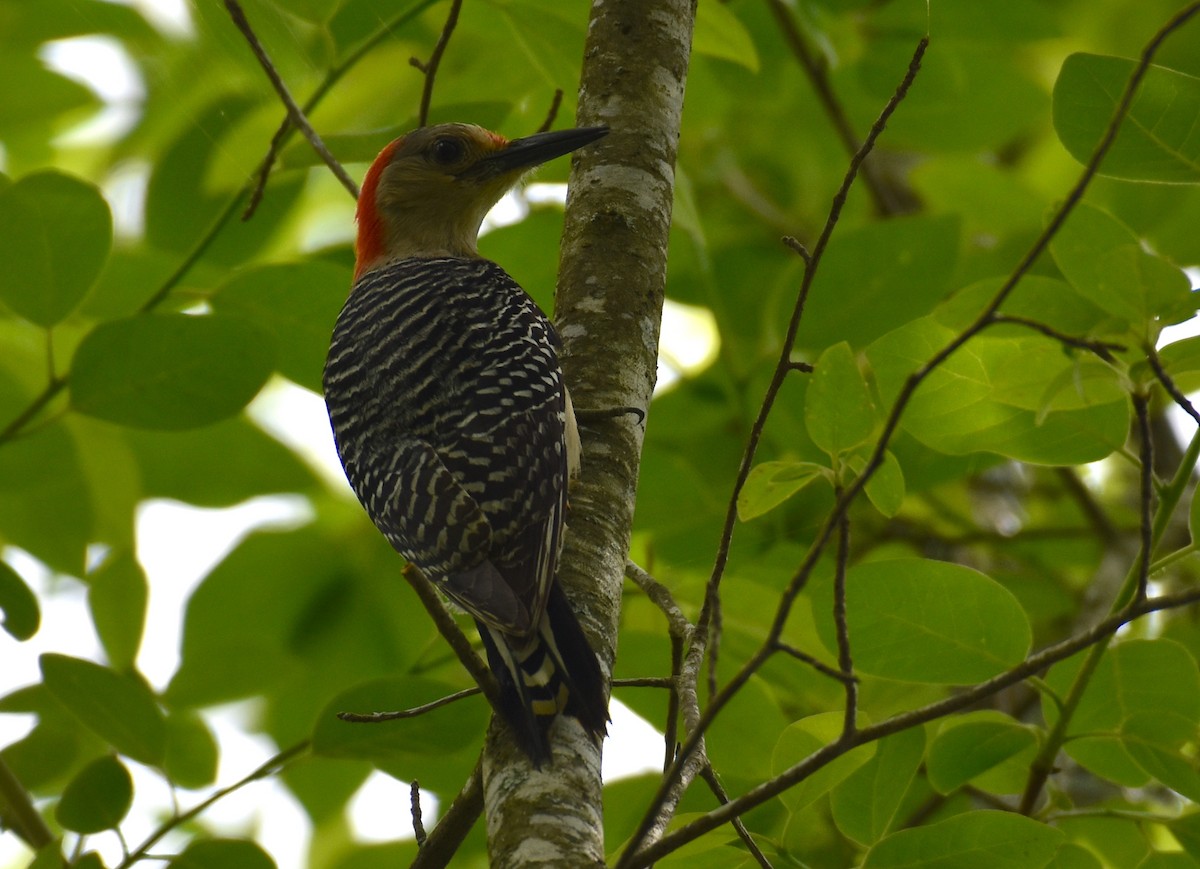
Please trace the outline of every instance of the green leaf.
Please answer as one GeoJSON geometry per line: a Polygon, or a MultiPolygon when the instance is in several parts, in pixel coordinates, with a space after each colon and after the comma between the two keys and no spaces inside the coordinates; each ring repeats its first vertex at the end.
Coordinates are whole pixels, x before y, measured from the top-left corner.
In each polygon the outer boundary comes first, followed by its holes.
{"type": "Polygon", "coordinates": [[[875,755],[834,788],[831,794],[831,811],[834,822],[844,835],[864,846],[869,846],[880,840],[892,827],[908,787],[916,774],[925,753],[925,730],[915,726],[878,741],[875,755]]]}
{"type": "Polygon", "coordinates": [[[1168,826],[1171,833],[1179,842],[1187,853],[1196,858],[1200,858],[1200,812],[1192,811],[1171,821],[1168,826]]]}
{"type": "Polygon", "coordinates": [[[843,341],[827,348],[819,358],[806,393],[805,420],[808,433],[816,445],[832,456],[857,446],[868,438],[875,428],[877,413],[868,387],[849,344],[843,341]]]}
{"type": "MultiPolygon", "coordinates": [[[[924,559],[906,558],[862,563],[849,568],[846,580],[849,635],[856,669],[867,675],[929,684],[969,684],[985,680],[1023,660],[1031,644],[1031,626],[1015,597],[1005,588],[982,573],[960,565],[924,559]]],[[[832,606],[832,583],[824,581],[812,589],[814,611],[828,613],[832,606]]],[[[817,621],[818,635],[828,650],[837,649],[833,620],[824,618],[817,621]]]]}
{"type": "Polygon", "coordinates": [[[1037,743],[1036,733],[1002,713],[991,711],[980,711],[947,720],[930,746],[927,761],[927,770],[930,783],[939,793],[948,794],[1000,763],[1037,743]]]}
{"type": "MultiPolygon", "coordinates": [[[[1130,110],[1100,168],[1100,174],[1135,181],[1170,183],[1200,183],[1200,136],[1194,119],[1200,114],[1200,78],[1152,64],[1142,79],[1130,110]]],[[[1118,57],[1078,53],[1070,55],[1064,62],[1053,90],[1053,115],[1055,131],[1068,151],[1081,163],[1087,163],[1108,128],[1117,105],[1136,66],[1136,61],[1118,57]]]]}
{"type": "Polygon", "coordinates": [[[98,759],[87,766],[68,784],[56,809],[55,818],[66,829],[85,834],[116,828],[127,814],[132,804],[133,784],[128,770],[116,757],[107,756],[98,759]]]}
{"type": "Polygon", "coordinates": [[[1076,291],[1139,335],[1149,334],[1146,330],[1156,322],[1161,325],[1185,319],[1196,309],[1187,279],[1180,270],[1146,251],[1132,231],[1114,217],[1096,207],[1081,202],[1051,241],[1050,248],[1055,262],[1076,291]]]}
{"type": "Polygon", "coordinates": [[[110,662],[119,669],[131,668],[139,650],[144,628],[148,595],[148,586],[144,572],[131,552],[114,553],[96,570],[88,576],[88,602],[94,625],[110,662]]]}
{"type": "Polygon", "coordinates": [[[1104,869],[1099,860],[1087,849],[1070,841],[1061,846],[1057,852],[1051,865],[1053,869],[1104,869]]]}
{"type": "Polygon", "coordinates": [[[273,344],[260,328],[238,318],[219,316],[191,316],[179,314],[141,315],[102,324],[88,334],[76,352],[69,377],[72,407],[82,413],[136,428],[172,430],[200,427],[230,416],[242,409],[262,387],[273,368],[273,344]]]}
{"type": "Polygon", "coordinates": [[[1177,851],[1164,852],[1160,851],[1151,854],[1138,864],[1137,869],[1200,869],[1200,863],[1190,855],[1177,851]]]}
{"type": "Polygon", "coordinates": [[[827,469],[811,462],[774,461],[761,463],[751,470],[737,500],[738,517],[745,522],[769,512],[825,473],[827,469]]]}
{"type": "Polygon", "coordinates": [[[278,353],[277,365],[280,373],[296,383],[320,394],[325,357],[335,322],[351,283],[351,270],[327,262],[311,261],[299,263],[265,265],[238,272],[213,296],[211,302],[215,313],[239,316],[260,326],[274,337],[278,353]]]}
{"type": "MultiPolygon", "coordinates": [[[[978,337],[968,342],[929,374],[911,398],[901,422],[903,428],[932,449],[951,454],[991,452],[1036,464],[1071,464],[1102,459],[1124,444],[1129,422],[1129,403],[1113,387],[1113,380],[1067,378],[1068,389],[1048,389],[1058,375],[1075,370],[1076,360],[1044,337],[978,337]],[[1029,365],[1036,352],[1038,365],[1029,365]]],[[[921,318],[882,337],[866,350],[886,405],[896,399],[909,376],[922,367],[959,334],[930,318],[921,318]]]]}
{"type": "MultiPolygon", "coordinates": [[[[785,729],[776,744],[772,758],[772,775],[778,775],[839,738],[844,723],[844,714],[839,711],[813,715],[795,722],[785,729]]],[[[870,760],[877,748],[873,742],[850,750],[821,767],[795,786],[780,794],[780,798],[793,812],[797,812],[837,785],[870,760]]]]}
{"type": "MultiPolygon", "coordinates": [[[[1068,734],[1091,735],[1124,731],[1131,718],[1144,716],[1142,735],[1169,745],[1177,745],[1192,737],[1200,718],[1200,671],[1194,658],[1182,644],[1168,639],[1140,640],[1118,642],[1107,650],[1095,670],[1070,722],[1068,734]],[[1143,726],[1151,722],[1154,730],[1148,731],[1143,726]]],[[[1061,696],[1065,695],[1080,665],[1080,657],[1076,656],[1053,667],[1047,675],[1047,683],[1061,696]]],[[[1058,717],[1057,707],[1048,698],[1043,703],[1043,713],[1052,724],[1058,717]]]]}
{"type": "Polygon", "coordinates": [[[930,825],[899,831],[882,840],[869,851],[862,865],[863,869],[1003,869],[1038,869],[1049,864],[1064,836],[1062,832],[1015,813],[994,811],[973,811],[930,825]]]}
{"type": "Polygon", "coordinates": [[[255,843],[247,840],[221,839],[193,839],[184,852],[173,858],[168,865],[169,869],[275,869],[276,865],[272,858],[255,843]]]}
{"type": "Polygon", "coordinates": [[[82,300],[102,268],[112,245],[112,222],[107,203],[94,186],[72,176],[55,171],[44,171],[24,177],[0,191],[0,263],[0,300],[21,316],[46,328],[64,319],[82,300]]]}
{"type": "Polygon", "coordinates": [[[165,721],[154,697],[145,684],[133,677],[121,674],[92,662],[57,654],[43,654],[40,661],[44,681],[51,694],[86,726],[124,755],[146,764],[157,765],[163,758],[165,746],[165,721]]]}
{"type": "Polygon", "coordinates": [[[752,36],[730,7],[724,4],[705,3],[697,7],[692,45],[694,53],[707,55],[739,64],[754,72],[759,71],[759,58],[752,36]]]}
{"type": "Polygon", "coordinates": [[[1147,773],[1172,790],[1194,803],[1200,801],[1200,771],[1197,771],[1194,758],[1159,743],[1145,739],[1129,732],[1125,739],[1126,748],[1133,759],[1147,773]]]}
{"type": "Polygon", "coordinates": [[[163,767],[166,774],[173,784],[186,788],[194,789],[211,785],[215,780],[218,768],[219,750],[214,735],[200,716],[187,711],[173,713],[166,718],[166,747],[163,767]]]}
{"type": "Polygon", "coordinates": [[[860,349],[880,336],[932,310],[950,288],[949,283],[958,258],[959,221],[952,217],[906,217],[868,225],[833,235],[806,306],[798,345],[818,349],[843,340],[860,349]]]}
{"type": "Polygon", "coordinates": [[[23,580],[7,563],[0,561],[0,609],[3,613],[2,624],[6,632],[19,641],[27,640],[37,632],[40,622],[40,611],[36,597],[23,580]]]}
{"type": "MultiPolygon", "coordinates": [[[[865,486],[867,497],[880,513],[889,518],[895,516],[901,508],[905,495],[905,480],[900,463],[891,451],[886,450],[882,462],[865,486]]],[[[866,459],[862,457],[853,457],[849,462],[851,469],[860,474],[866,465],[866,459]]]]}

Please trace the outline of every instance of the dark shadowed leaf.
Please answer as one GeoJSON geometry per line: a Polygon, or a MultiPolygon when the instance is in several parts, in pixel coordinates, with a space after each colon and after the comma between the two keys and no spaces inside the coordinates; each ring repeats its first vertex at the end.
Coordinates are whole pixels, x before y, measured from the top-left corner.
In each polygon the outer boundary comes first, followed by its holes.
{"type": "Polygon", "coordinates": [[[40,622],[40,611],[37,599],[21,577],[6,563],[0,560],[0,612],[4,613],[0,623],[4,630],[17,640],[27,640],[37,632],[40,622]]]}
{"type": "Polygon", "coordinates": [[[69,378],[72,406],[82,413],[136,428],[175,430],[200,427],[235,414],[251,400],[265,382],[273,367],[273,345],[268,335],[249,322],[232,316],[144,315],[105,323],[89,334],[75,354],[69,378]]]}
{"type": "Polygon", "coordinates": [[[0,191],[0,263],[0,301],[30,321],[48,327],[63,319],[77,306],[96,279],[112,246],[112,223],[108,205],[95,186],[57,171],[45,171],[24,177],[0,191]]]}
{"type": "Polygon", "coordinates": [[[108,756],[98,759],[83,769],[68,785],[55,811],[55,817],[64,828],[80,833],[94,833],[117,827],[124,818],[132,804],[133,784],[128,770],[116,757],[108,756]]]}
{"type": "Polygon", "coordinates": [[[89,661],[57,654],[43,654],[40,660],[45,685],[59,702],[68,709],[87,727],[121,753],[146,764],[156,765],[162,761],[165,745],[165,722],[154,696],[143,682],[89,661]]]}

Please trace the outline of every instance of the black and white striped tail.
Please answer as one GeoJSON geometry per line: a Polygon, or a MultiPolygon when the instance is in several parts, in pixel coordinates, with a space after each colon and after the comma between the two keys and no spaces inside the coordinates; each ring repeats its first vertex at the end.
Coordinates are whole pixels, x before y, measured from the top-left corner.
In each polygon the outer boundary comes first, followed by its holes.
{"type": "Polygon", "coordinates": [[[558,584],[554,583],[550,589],[546,607],[537,631],[524,640],[477,622],[492,671],[496,676],[500,691],[500,711],[512,730],[516,739],[536,767],[551,763],[548,735],[549,727],[560,713],[575,717],[594,739],[602,739],[606,732],[608,717],[603,677],[597,660],[576,617],[558,584]]]}

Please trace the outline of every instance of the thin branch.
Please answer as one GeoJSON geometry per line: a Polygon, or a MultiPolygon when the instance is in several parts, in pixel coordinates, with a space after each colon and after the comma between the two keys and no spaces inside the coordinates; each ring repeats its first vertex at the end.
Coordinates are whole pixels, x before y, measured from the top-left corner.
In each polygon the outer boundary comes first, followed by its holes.
{"type": "MultiPolygon", "coordinates": [[[[301,108],[303,114],[310,114],[342,77],[376,46],[399,28],[418,16],[438,0],[421,0],[385,22],[370,36],[360,43],[336,65],[329,69],[321,83],[301,108]]],[[[286,115],[273,136],[267,151],[256,172],[255,180],[248,187],[250,194],[249,201],[243,213],[243,220],[248,220],[260,203],[271,171],[280,152],[295,130],[290,115],[286,115]]]]}
{"type": "Polygon", "coordinates": [[[556,89],[549,109],[546,117],[542,124],[538,129],[538,132],[545,132],[551,129],[559,111],[563,97],[563,93],[562,89],[556,89]]]}
{"type": "Polygon", "coordinates": [[[457,796],[429,834],[409,869],[439,869],[449,866],[459,848],[483,810],[482,765],[482,759],[476,765],[457,796]]]}
{"type": "MultiPolygon", "coordinates": [[[[917,45],[904,78],[876,120],[862,146],[852,159],[842,183],[833,198],[829,215],[804,274],[773,376],[751,429],[728,505],[712,572],[706,586],[705,599],[697,624],[692,645],[684,664],[684,675],[698,673],[705,653],[705,638],[719,595],[719,588],[727,563],[737,515],[737,498],[748,476],[769,415],[791,366],[791,354],[813,279],[859,168],[894,111],[903,99],[917,74],[928,40],[923,38],[917,45]]],[[[696,768],[694,755],[702,744],[704,731],[719,711],[771,654],[782,630],[778,617],[771,634],[756,654],[746,662],[730,684],[713,698],[697,722],[664,778],[639,827],[627,845],[617,866],[622,866],[655,829],[661,834],[672,805],[679,800],[681,783],[687,780],[685,770],[696,768]]],[[[790,607],[790,600],[782,608],[790,607]]]]}
{"type": "Polygon", "coordinates": [[[430,712],[471,696],[481,693],[481,689],[477,685],[454,693],[431,702],[405,710],[385,712],[367,713],[341,712],[336,714],[340,720],[353,723],[376,723],[413,718],[430,712]]]}
{"type": "Polygon", "coordinates": [[[1048,325],[1032,319],[1018,316],[995,313],[991,319],[991,323],[1018,325],[1031,329],[1056,340],[1065,345],[1091,352],[1106,362],[1113,363],[1117,361],[1113,355],[1114,352],[1121,352],[1127,349],[1123,344],[1092,340],[1070,335],[1059,331],[1048,325]]]}
{"type": "Polygon", "coordinates": [[[1174,402],[1198,424],[1200,424],[1200,413],[1178,387],[1163,366],[1159,355],[1155,347],[1148,344],[1145,349],[1147,359],[1157,378],[1174,402]]]}
{"type": "Polygon", "coordinates": [[[413,780],[410,786],[410,811],[415,840],[419,848],[423,847],[427,840],[427,835],[424,827],[420,799],[419,781],[413,780]]]}
{"type": "MultiPolygon", "coordinates": [[[[793,602],[804,586],[829,542],[839,521],[883,462],[888,445],[898,429],[901,416],[921,383],[956,351],[992,322],[994,315],[1064,223],[1094,177],[1132,103],[1133,96],[1162,40],[1200,10],[1200,1],[1177,13],[1148,43],[1105,132],[1075,185],[993,298],[975,321],[907,378],[893,404],[874,449],[861,473],[838,499],[818,531],[806,557],[784,591],[767,641],[743,666],[706,709],[697,728],[690,733],[640,825],[621,856],[618,867],[646,864],[634,861],[633,854],[661,825],[658,820],[662,806],[669,800],[680,775],[713,719],[769,657],[790,613],[793,602]]],[[[928,39],[921,40],[911,62],[908,73],[853,161],[835,201],[806,273],[783,347],[782,355],[750,435],[735,486],[696,633],[703,638],[710,595],[716,595],[727,559],[736,513],[736,498],[747,477],[767,417],[780,388],[811,281],[860,162],[915,77],[928,39]]],[[[820,765],[845,750],[842,745],[859,741],[862,731],[856,736],[840,740],[814,755],[820,765]]],[[[644,848],[638,857],[661,852],[665,839],[644,848]]],[[[668,839],[677,840],[678,831],[668,839]]],[[[1044,757],[1049,744],[1038,757],[1044,757]]]]}
{"type": "Polygon", "coordinates": [[[314,150],[348,192],[357,200],[359,191],[358,187],[339,162],[329,151],[309,122],[305,114],[295,102],[247,19],[238,0],[225,0],[225,5],[233,21],[243,35],[286,109],[291,124],[302,133],[314,150]]]}
{"type": "MultiPolygon", "coordinates": [[[[769,7],[777,22],[789,48],[810,80],[819,102],[829,119],[847,153],[854,156],[862,145],[833,89],[829,76],[827,64],[812,51],[796,23],[791,11],[782,0],[767,0],[769,7]]],[[[882,215],[892,215],[904,210],[898,196],[875,170],[873,164],[867,163],[862,168],[863,179],[877,212],[882,215]]]]}
{"type": "Polygon", "coordinates": [[[683,613],[670,591],[645,570],[631,560],[626,561],[626,576],[637,585],[646,595],[664,614],[667,620],[670,635],[679,637],[686,642],[691,638],[694,628],[683,613]]]}
{"type": "Polygon", "coordinates": [[[481,690],[494,710],[499,708],[499,692],[493,675],[476,653],[456,622],[443,603],[433,585],[420,571],[410,564],[403,571],[404,576],[433,620],[438,630],[481,690]]]}
{"type": "Polygon", "coordinates": [[[1086,631],[1032,655],[1020,664],[959,694],[892,717],[877,724],[863,727],[850,736],[825,745],[781,774],[680,828],[634,854],[625,853],[618,865],[632,869],[649,866],[687,843],[772,799],[852,749],[927,723],[972,706],[1058,662],[1111,637],[1124,625],[1149,613],[1192,605],[1200,601],[1200,588],[1191,588],[1181,592],[1136,602],[1125,610],[1107,618],[1086,631]]]}
{"type": "MultiPolygon", "coordinates": [[[[754,840],[741,818],[732,819],[731,824],[751,854],[762,869],[772,869],[772,865],[754,840]]],[[[729,803],[729,796],[710,763],[701,771],[701,775],[721,804],[729,803]]]]}
{"type": "Polygon", "coordinates": [[[442,57],[457,23],[463,0],[452,0],[445,24],[428,62],[422,62],[415,57],[410,59],[410,63],[424,74],[424,83],[418,116],[418,128],[427,124],[432,98],[433,87],[442,57]]]}
{"type": "Polygon", "coordinates": [[[33,804],[28,792],[7,764],[0,757],[0,810],[0,815],[7,823],[8,828],[28,845],[32,850],[37,851],[54,842],[54,836],[33,804]]]}
{"type": "Polygon", "coordinates": [[[781,240],[784,245],[799,255],[806,265],[811,264],[812,255],[801,241],[792,236],[784,236],[781,240]]]}
{"type": "Polygon", "coordinates": [[[835,625],[839,667],[842,673],[850,677],[843,680],[845,701],[843,737],[854,733],[857,727],[858,683],[853,677],[853,668],[846,603],[846,575],[850,541],[849,517],[844,513],[838,524],[838,536],[834,585],[833,616],[835,625]]]}
{"type": "Polygon", "coordinates": [[[149,850],[170,832],[201,814],[217,801],[255,781],[265,778],[280,771],[300,754],[308,750],[311,742],[306,739],[275,755],[239,781],[216,791],[212,795],[184,813],[175,815],[160,826],[136,849],[125,857],[115,869],[129,869],[141,860],[147,857],[149,850]]]}
{"type": "Polygon", "coordinates": [[[671,677],[629,677],[631,678],[613,679],[612,684],[613,688],[638,687],[643,687],[663,689],[668,689],[673,688],[676,680],[671,677]]]}
{"type": "Polygon", "coordinates": [[[775,642],[774,649],[800,660],[822,674],[842,683],[857,681],[857,677],[851,674],[845,673],[827,665],[808,653],[782,642],[775,642]]]}
{"type": "Polygon", "coordinates": [[[1141,462],[1140,485],[1140,547],[1137,559],[1137,583],[1135,600],[1140,601],[1147,597],[1150,567],[1154,543],[1153,534],[1153,440],[1149,418],[1148,396],[1135,393],[1132,399],[1138,424],[1141,462]]]}

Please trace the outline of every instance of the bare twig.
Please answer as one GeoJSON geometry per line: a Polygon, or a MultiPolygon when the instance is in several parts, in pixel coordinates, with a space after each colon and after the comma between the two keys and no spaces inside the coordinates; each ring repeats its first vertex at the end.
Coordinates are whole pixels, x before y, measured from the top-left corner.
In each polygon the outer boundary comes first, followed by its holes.
{"type": "MultiPolygon", "coordinates": [[[[712,573],[706,586],[705,598],[684,666],[683,678],[699,672],[705,651],[705,639],[719,596],[719,588],[728,560],[737,513],[737,498],[747,479],[769,415],[791,366],[790,357],[813,280],[859,168],[916,77],[928,40],[924,38],[918,43],[903,79],[875,122],[862,146],[852,159],[842,183],[834,196],[826,223],[811,254],[788,326],[778,362],[751,430],[728,505],[712,573]]],[[[829,532],[850,502],[845,497],[838,502],[842,507],[829,517],[802,568],[803,576],[794,580],[785,594],[770,633],[763,645],[741,668],[730,683],[712,698],[694,728],[688,727],[688,737],[664,778],[641,823],[629,841],[617,865],[623,868],[638,848],[655,833],[661,835],[670,806],[678,802],[680,783],[687,780],[685,769],[698,769],[694,755],[702,744],[704,732],[718,713],[775,650],[792,602],[828,539],[829,532]]],[[[877,464],[883,461],[881,446],[877,464]]]]}
{"type": "Polygon", "coordinates": [[[457,23],[463,0],[452,0],[449,12],[438,41],[431,54],[429,61],[423,62],[416,58],[411,58],[410,63],[424,74],[424,82],[418,115],[418,126],[422,127],[427,124],[432,98],[433,87],[442,57],[457,23]]]}
{"type": "Polygon", "coordinates": [[[782,652],[803,662],[822,674],[843,683],[850,681],[857,681],[857,677],[851,674],[841,672],[836,669],[825,664],[813,656],[801,650],[782,642],[777,642],[773,645],[775,650],[782,652]]]}
{"type": "Polygon", "coordinates": [[[784,236],[781,240],[784,245],[800,256],[806,265],[811,263],[812,255],[801,241],[792,236],[784,236]]]}
{"type": "Polygon", "coordinates": [[[1163,366],[1158,352],[1152,345],[1148,345],[1145,349],[1147,360],[1159,381],[1175,403],[1196,422],[1200,425],[1200,413],[1178,387],[1163,366]]]}
{"type": "Polygon", "coordinates": [[[458,849],[482,812],[483,802],[481,760],[476,765],[457,796],[429,834],[409,869],[441,869],[450,865],[458,849]]]}
{"type": "Polygon", "coordinates": [[[415,840],[419,848],[424,846],[427,836],[423,823],[419,784],[418,780],[412,780],[410,788],[410,811],[415,840]]]}
{"type": "Polygon", "coordinates": [[[175,815],[163,823],[137,848],[126,856],[115,869],[129,869],[147,856],[150,849],[171,831],[193,819],[221,799],[253,782],[267,777],[280,771],[299,755],[308,750],[310,744],[310,740],[303,740],[269,759],[249,774],[233,784],[218,790],[188,811],[175,815]]]}
{"type": "Polygon", "coordinates": [[[625,853],[618,865],[632,869],[649,866],[691,841],[777,796],[852,749],[970,707],[1058,662],[1111,637],[1122,626],[1149,613],[1192,605],[1200,600],[1200,589],[1190,588],[1181,592],[1140,601],[1098,623],[1090,629],[1032,655],[1020,664],[959,694],[892,717],[877,724],[863,727],[850,736],[825,745],[778,776],[756,787],[633,854],[625,853]]]}
{"type": "Polygon", "coordinates": [[[446,608],[431,582],[417,569],[410,564],[404,569],[403,574],[432,618],[438,630],[487,698],[493,709],[499,709],[499,692],[493,675],[473,649],[470,643],[446,608]]]}
{"type": "Polygon", "coordinates": [[[1106,362],[1113,363],[1117,361],[1112,353],[1124,351],[1126,347],[1118,343],[1099,341],[1069,335],[1059,331],[1048,325],[1032,319],[1023,317],[996,313],[991,318],[991,323],[1018,325],[1031,329],[1056,340],[1065,345],[1091,352],[1106,362]]]}
{"type": "Polygon", "coordinates": [[[560,108],[563,97],[563,93],[562,89],[556,89],[549,109],[546,117],[542,124],[538,129],[538,132],[544,132],[550,130],[556,118],[560,108]]]}
{"type": "Polygon", "coordinates": [[[0,811],[0,815],[7,823],[7,827],[28,845],[32,850],[37,851],[53,842],[54,836],[33,804],[29,793],[4,760],[0,757],[0,811]]]}
{"type": "Polygon", "coordinates": [[[477,686],[462,690],[428,703],[412,708],[398,711],[367,713],[341,712],[336,714],[340,720],[353,723],[376,723],[413,718],[446,706],[463,699],[480,693],[481,689],[477,686]]]}
{"type": "Polygon", "coordinates": [[[1137,576],[1135,601],[1140,602],[1147,597],[1150,567],[1152,559],[1154,542],[1153,533],[1153,439],[1149,417],[1149,401],[1147,396],[1135,392],[1132,398],[1138,425],[1140,458],[1140,546],[1137,558],[1137,576]]]}
{"type": "MultiPolygon", "coordinates": [[[[762,869],[772,869],[772,865],[755,841],[740,817],[732,819],[731,824],[751,854],[762,869]]],[[[712,766],[709,764],[701,770],[701,775],[721,804],[729,803],[729,796],[712,766]]]]}
{"type": "MultiPolygon", "coordinates": [[[[301,108],[303,114],[310,114],[340,79],[380,42],[434,4],[438,0],[420,0],[382,24],[372,35],[360,43],[336,65],[329,69],[321,83],[301,108]]],[[[295,130],[289,113],[284,118],[269,144],[267,152],[256,171],[255,180],[249,188],[250,194],[248,203],[243,213],[243,220],[249,219],[260,204],[268,178],[279,153],[295,130]]]]}
{"type": "Polygon", "coordinates": [[[839,668],[848,678],[843,679],[845,702],[843,737],[854,733],[857,727],[858,682],[853,677],[853,668],[846,603],[846,574],[850,541],[850,528],[848,516],[843,514],[838,523],[838,537],[834,583],[833,617],[835,625],[839,668]]]}
{"type": "MultiPolygon", "coordinates": [[[[340,182],[355,199],[358,195],[358,187],[338,161],[329,151],[309,122],[305,114],[294,100],[247,19],[238,0],[225,0],[225,5],[233,21],[245,38],[287,111],[289,120],[302,134],[340,182]]],[[[244,219],[251,215],[245,214],[244,219]]]]}
{"type": "MultiPolygon", "coordinates": [[[[819,101],[835,130],[847,153],[854,156],[861,147],[861,142],[855,132],[829,80],[827,64],[815,55],[798,27],[791,11],[783,0],[767,0],[769,7],[777,22],[789,48],[810,80],[819,101]]],[[[862,168],[863,180],[874,203],[877,212],[882,215],[896,214],[904,210],[900,197],[875,170],[871,163],[865,163],[862,168]]]]}
{"type": "Polygon", "coordinates": [[[626,561],[626,574],[666,616],[671,636],[677,636],[686,641],[690,640],[694,628],[683,613],[670,591],[645,570],[631,560],[626,561]]]}

